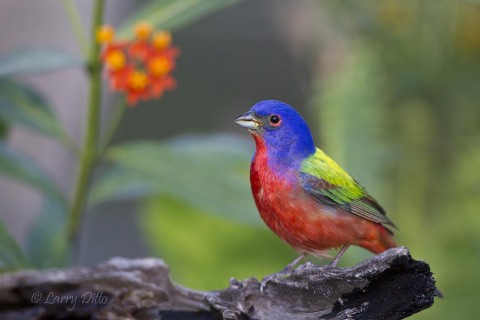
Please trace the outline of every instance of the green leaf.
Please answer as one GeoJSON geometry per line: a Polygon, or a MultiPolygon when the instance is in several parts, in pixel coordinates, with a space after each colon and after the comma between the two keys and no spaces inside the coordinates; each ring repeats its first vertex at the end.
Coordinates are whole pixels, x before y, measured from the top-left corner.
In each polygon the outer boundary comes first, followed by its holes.
{"type": "Polygon", "coordinates": [[[0,57],[0,77],[11,75],[24,74],[32,74],[46,72],[68,67],[81,66],[85,63],[81,59],[57,48],[45,47],[40,47],[25,46],[16,49],[0,57]]]}
{"type": "Polygon", "coordinates": [[[65,267],[69,265],[69,254],[65,234],[66,216],[67,208],[64,202],[60,202],[53,198],[46,198],[40,214],[37,219],[33,224],[28,236],[27,249],[28,255],[31,262],[36,268],[65,267]]]}
{"type": "MultiPolygon", "coordinates": [[[[34,265],[38,267],[50,267],[54,266],[59,267],[66,265],[68,256],[64,234],[65,216],[67,203],[64,197],[47,174],[31,159],[9,147],[5,142],[0,141],[0,174],[2,174],[26,183],[40,190],[45,196],[46,202],[38,219],[33,225],[28,244],[29,255],[34,265]]],[[[0,229],[0,251],[4,251],[2,248],[3,240],[0,229]]],[[[0,252],[0,260],[2,256],[0,252]]]]}
{"type": "Polygon", "coordinates": [[[30,88],[17,82],[5,79],[0,79],[0,118],[4,119],[10,122],[25,126],[29,128],[50,136],[64,140],[67,135],[59,123],[50,107],[43,97],[30,88]]]}
{"type": "Polygon", "coordinates": [[[261,224],[258,214],[255,208],[249,185],[249,164],[253,152],[250,141],[227,135],[217,136],[177,138],[166,143],[146,142],[129,143],[113,148],[106,155],[116,166],[99,180],[92,191],[92,199],[95,204],[110,198],[120,198],[161,194],[168,195],[180,200],[191,206],[195,207],[207,212],[254,224],[261,224]]]}
{"type": "Polygon", "coordinates": [[[129,200],[146,197],[155,194],[155,186],[150,181],[142,180],[137,173],[121,166],[113,166],[101,174],[94,185],[90,198],[90,205],[94,206],[109,199],[116,199],[129,200]]]}
{"type": "Polygon", "coordinates": [[[16,241],[11,235],[2,221],[0,219],[0,272],[10,271],[18,269],[27,267],[28,264],[19,246],[16,241]]]}
{"type": "Polygon", "coordinates": [[[0,141],[0,174],[2,174],[26,183],[37,188],[56,200],[60,202],[65,202],[64,198],[48,175],[31,159],[9,147],[5,142],[0,141]]]}
{"type": "Polygon", "coordinates": [[[0,140],[5,140],[9,132],[9,126],[7,122],[1,118],[0,119],[0,140]]]}
{"type": "Polygon", "coordinates": [[[139,21],[145,21],[150,23],[156,28],[171,30],[178,29],[208,14],[239,2],[239,0],[158,0],[154,1],[150,1],[135,12],[120,26],[118,34],[120,38],[131,38],[133,35],[133,26],[139,21]]]}

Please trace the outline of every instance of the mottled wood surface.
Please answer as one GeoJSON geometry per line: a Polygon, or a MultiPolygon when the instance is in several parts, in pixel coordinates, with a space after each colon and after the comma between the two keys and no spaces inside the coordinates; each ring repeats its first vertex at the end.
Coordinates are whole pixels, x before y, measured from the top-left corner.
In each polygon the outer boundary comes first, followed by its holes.
{"type": "Polygon", "coordinates": [[[402,319],[433,305],[435,294],[435,283],[427,263],[411,259],[408,249],[400,246],[349,268],[343,268],[327,266],[316,266],[310,263],[299,266],[291,276],[273,280],[267,283],[262,294],[259,282],[253,278],[242,281],[232,280],[229,287],[222,290],[207,292],[194,291],[177,285],[170,280],[168,267],[162,260],[150,258],[133,260],[116,258],[92,268],[80,267],[62,270],[28,271],[6,274],[0,276],[0,319],[157,319],[161,320],[176,319],[402,319]]]}

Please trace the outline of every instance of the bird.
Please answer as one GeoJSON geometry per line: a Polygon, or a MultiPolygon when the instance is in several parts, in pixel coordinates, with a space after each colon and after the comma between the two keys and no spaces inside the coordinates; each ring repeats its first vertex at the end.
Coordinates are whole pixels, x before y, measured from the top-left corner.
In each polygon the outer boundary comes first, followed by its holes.
{"type": "Polygon", "coordinates": [[[261,217],[267,226],[279,237],[301,254],[280,273],[291,272],[296,265],[309,254],[328,258],[327,250],[334,248],[341,249],[329,265],[336,266],[340,259],[349,247],[353,245],[363,247],[376,255],[390,248],[397,247],[394,237],[395,224],[388,218],[385,211],[371,195],[339,165],[323,151],[315,146],[309,126],[299,113],[291,106],[286,103],[275,100],[265,100],[257,103],[247,112],[235,119],[235,123],[247,129],[253,137],[256,147],[250,168],[250,183],[254,200],[261,217]]]}

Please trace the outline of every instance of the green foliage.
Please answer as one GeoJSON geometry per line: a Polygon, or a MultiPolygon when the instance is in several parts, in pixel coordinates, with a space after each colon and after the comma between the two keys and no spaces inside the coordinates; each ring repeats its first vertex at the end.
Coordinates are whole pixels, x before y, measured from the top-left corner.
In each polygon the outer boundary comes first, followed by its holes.
{"type": "Polygon", "coordinates": [[[9,131],[9,127],[8,123],[0,118],[0,140],[5,140],[5,139],[8,135],[9,131]]]}
{"type": "MultiPolygon", "coordinates": [[[[32,231],[30,245],[30,259],[36,267],[58,266],[66,264],[59,263],[61,259],[65,260],[67,256],[65,249],[60,253],[59,246],[65,246],[65,239],[59,239],[58,231],[63,225],[57,214],[65,214],[67,203],[65,197],[58,189],[48,174],[33,160],[8,146],[5,141],[0,140],[0,174],[23,182],[41,191],[46,202],[55,204],[44,209],[32,231]]],[[[0,135],[2,139],[8,132],[8,128],[15,124],[23,126],[50,137],[55,138],[64,143],[69,143],[69,138],[63,129],[49,105],[41,95],[27,86],[6,78],[0,78],[0,135]]],[[[32,55],[24,54],[20,50],[17,55],[8,55],[0,59],[0,74],[9,74],[47,71],[64,66],[68,61],[54,56],[46,61],[42,67],[42,58],[50,53],[40,51],[32,51],[32,55]]],[[[14,240],[1,225],[0,236],[2,245],[0,259],[0,269],[12,270],[28,266],[26,259],[14,240]]]]}
{"type": "Polygon", "coordinates": [[[42,96],[32,89],[27,86],[5,78],[0,78],[0,118],[7,123],[18,124],[52,137],[62,140],[66,140],[66,134],[49,105],[42,96]]]}
{"type": "MultiPolygon", "coordinates": [[[[60,49],[30,46],[19,48],[0,57],[0,173],[28,184],[40,190],[44,196],[44,205],[38,218],[33,225],[28,240],[28,249],[31,260],[36,267],[64,266],[68,263],[72,246],[85,202],[88,197],[88,185],[94,169],[93,162],[97,162],[104,153],[95,151],[99,138],[96,134],[99,130],[95,120],[100,116],[101,93],[100,68],[84,68],[90,80],[89,118],[87,125],[87,138],[79,164],[82,168],[72,203],[68,203],[46,173],[32,160],[12,149],[3,141],[11,125],[21,125],[62,142],[76,154],[77,150],[73,143],[56,118],[54,113],[43,97],[34,90],[7,77],[53,71],[61,68],[85,66],[86,62],[60,49]]],[[[94,193],[92,204],[113,196],[119,197],[124,196],[137,197],[165,192],[180,195],[180,188],[189,186],[188,174],[183,174],[179,184],[175,184],[171,170],[166,180],[174,183],[152,183],[152,178],[148,179],[145,171],[132,169],[131,165],[146,164],[153,168],[152,159],[145,155],[136,158],[120,147],[111,153],[114,161],[118,161],[118,165],[106,173],[94,193]],[[124,187],[117,185],[120,181],[124,187]]],[[[238,0],[208,1],[182,0],[184,1],[153,1],[145,5],[141,10],[133,13],[130,20],[123,24],[125,30],[130,30],[134,20],[148,20],[153,26],[171,29],[183,26],[207,14],[231,4],[238,0]]],[[[20,250],[3,226],[0,225],[0,268],[14,268],[24,265],[20,250]]],[[[92,49],[89,64],[96,66],[99,62],[99,45],[93,36],[87,44],[76,7],[73,3],[65,2],[65,8],[82,48],[87,51],[89,45],[92,49]]],[[[176,147],[142,144],[138,146],[140,154],[155,150],[157,156],[163,157],[163,148],[169,160],[179,160],[180,150],[172,151],[176,147]]],[[[92,34],[102,23],[105,1],[96,1],[93,6],[92,15],[92,34]]],[[[187,201],[198,203],[199,197],[207,193],[194,193],[186,197],[187,201]]],[[[163,171],[154,169],[156,180],[161,180],[163,171]]],[[[210,193],[209,208],[216,206],[210,193]]],[[[235,205],[235,201],[230,202],[224,209],[230,209],[235,205]]],[[[180,169],[167,166],[165,161],[163,170],[180,169]]],[[[231,174],[229,183],[240,179],[231,174]]],[[[234,187],[227,190],[236,191],[234,187]]]]}
{"type": "MultiPolygon", "coordinates": [[[[5,141],[0,140],[0,174],[23,182],[41,191],[45,202],[49,204],[43,210],[29,235],[29,260],[37,267],[64,266],[68,256],[65,245],[64,235],[60,230],[64,225],[63,221],[67,206],[67,201],[50,177],[37,163],[28,157],[8,146],[5,141]]],[[[60,124],[50,106],[40,94],[27,86],[6,78],[0,78],[0,117],[4,135],[8,132],[8,127],[13,124],[20,125],[65,143],[69,143],[69,138],[60,124]]],[[[5,248],[5,255],[0,256],[0,263],[3,268],[10,270],[27,266],[23,254],[13,238],[10,238],[8,234],[1,234],[5,248]]],[[[13,65],[8,72],[23,72],[22,68],[41,63],[33,58],[32,65],[20,59],[16,65],[12,56],[8,59],[0,59],[0,70],[3,62],[12,61],[13,65]]],[[[46,71],[50,68],[60,67],[60,60],[56,66],[53,59],[41,70],[46,71]]],[[[41,54],[35,57],[40,59],[41,54]]],[[[35,70],[40,71],[40,67],[35,70]]]]}
{"type": "Polygon", "coordinates": [[[106,158],[114,164],[114,168],[107,172],[96,184],[92,192],[92,198],[94,203],[111,198],[130,198],[134,196],[156,194],[168,195],[206,212],[227,217],[234,220],[255,224],[259,224],[260,220],[253,203],[249,185],[248,173],[249,163],[253,150],[248,147],[248,142],[244,139],[226,135],[213,135],[215,136],[177,138],[164,143],[152,142],[130,142],[113,148],[106,154],[106,158]]]}
{"type": "Polygon", "coordinates": [[[356,177],[386,208],[389,216],[400,228],[397,238],[399,244],[408,246],[415,258],[425,260],[430,263],[439,287],[446,296],[445,300],[437,300],[433,308],[412,317],[418,319],[476,319],[474,304],[480,295],[468,283],[480,283],[477,271],[480,266],[479,209],[480,171],[475,169],[480,166],[480,107],[480,85],[478,78],[480,67],[480,35],[478,31],[480,12],[478,4],[450,0],[434,1],[388,1],[345,2],[327,1],[324,9],[335,11],[335,20],[324,22],[330,24],[349,21],[337,27],[337,36],[350,46],[345,51],[344,64],[334,76],[324,80],[313,105],[318,113],[325,148],[356,177]]]}
{"type": "Polygon", "coordinates": [[[379,72],[375,57],[361,47],[354,47],[341,68],[330,80],[322,85],[323,90],[318,92],[313,98],[312,105],[316,107],[321,124],[320,124],[322,149],[334,159],[365,187],[370,193],[375,192],[376,198],[381,190],[375,190],[375,186],[382,184],[382,177],[392,151],[392,146],[388,146],[385,135],[387,124],[381,121],[384,112],[383,107],[385,99],[382,76],[379,72]],[[357,159],[364,159],[359,163],[357,159]]]}
{"type": "Polygon", "coordinates": [[[21,250],[17,244],[15,240],[10,234],[6,228],[2,221],[0,221],[0,272],[3,272],[13,270],[20,268],[24,268],[28,266],[28,264],[21,250]]]}
{"type": "Polygon", "coordinates": [[[150,23],[156,28],[170,30],[174,30],[183,27],[208,14],[239,2],[239,0],[156,0],[152,0],[131,15],[121,26],[119,30],[119,38],[131,38],[133,35],[133,27],[136,22],[141,21],[145,21],[150,23]]]}
{"type": "Polygon", "coordinates": [[[0,57],[0,77],[22,74],[33,74],[54,71],[62,68],[82,66],[84,62],[80,59],[60,49],[47,47],[27,46],[25,47],[20,47],[0,57]]]}
{"type": "Polygon", "coordinates": [[[47,174],[33,160],[6,145],[4,142],[0,141],[0,173],[23,182],[38,189],[50,197],[62,203],[65,201],[64,197],[47,174]]]}
{"type": "MultiPolygon", "coordinates": [[[[141,224],[145,234],[147,242],[155,255],[163,257],[169,264],[174,279],[189,287],[205,290],[219,289],[228,286],[227,280],[231,277],[242,279],[254,276],[260,279],[267,275],[280,270],[288,263],[296,257],[296,253],[265,227],[257,228],[236,222],[231,219],[211,215],[206,212],[169,197],[155,197],[146,202],[141,218],[141,224]]],[[[243,199],[244,203],[248,201],[247,197],[243,199]]]]}
{"type": "Polygon", "coordinates": [[[53,198],[45,198],[40,214],[34,222],[28,235],[27,244],[27,253],[30,261],[36,268],[63,267],[68,266],[70,262],[70,254],[67,242],[65,240],[65,228],[67,215],[66,214],[67,210],[66,203],[57,200],[53,198]]]}
{"type": "Polygon", "coordinates": [[[104,170],[96,180],[93,186],[90,199],[90,206],[95,206],[103,202],[111,200],[128,200],[141,199],[155,194],[155,187],[151,181],[147,181],[133,171],[118,165],[113,165],[104,170]]]}

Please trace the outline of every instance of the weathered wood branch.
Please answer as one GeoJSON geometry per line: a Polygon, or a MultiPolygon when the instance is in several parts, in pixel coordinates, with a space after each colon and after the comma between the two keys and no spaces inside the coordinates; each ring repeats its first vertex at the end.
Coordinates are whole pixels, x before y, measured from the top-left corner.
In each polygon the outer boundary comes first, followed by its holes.
{"type": "Polygon", "coordinates": [[[260,292],[260,284],[254,277],[243,281],[232,280],[229,287],[220,291],[203,292],[191,290],[177,285],[170,280],[168,266],[161,260],[151,258],[131,260],[116,258],[92,268],[80,267],[63,270],[25,271],[1,275],[0,280],[0,319],[196,319],[401,319],[431,306],[434,301],[435,283],[427,263],[412,259],[407,248],[399,247],[388,251],[350,268],[342,268],[327,266],[319,267],[309,263],[299,266],[291,276],[270,281],[265,285],[264,292],[260,292]]]}

